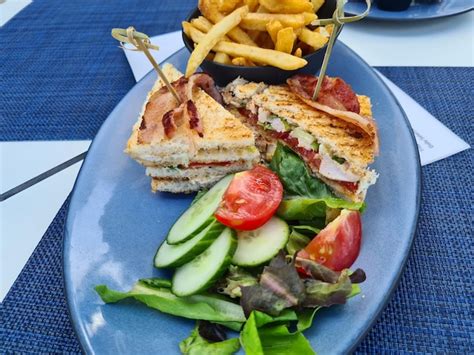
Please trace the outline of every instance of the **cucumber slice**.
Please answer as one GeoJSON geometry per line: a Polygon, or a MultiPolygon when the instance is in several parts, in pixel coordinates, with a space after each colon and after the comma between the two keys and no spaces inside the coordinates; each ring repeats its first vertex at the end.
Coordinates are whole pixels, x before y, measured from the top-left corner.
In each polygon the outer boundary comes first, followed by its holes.
{"type": "Polygon", "coordinates": [[[177,269],[172,280],[172,292],[178,296],[187,296],[192,295],[204,290],[210,286],[226,271],[232,260],[232,256],[237,246],[236,233],[227,227],[214,242],[202,253],[190,262],[177,269]]]}
{"type": "Polygon", "coordinates": [[[262,264],[272,259],[280,250],[286,246],[289,236],[289,228],[286,222],[281,219],[273,216],[268,222],[261,227],[252,231],[238,231],[237,234],[238,245],[232,260],[232,264],[245,267],[250,267],[262,264]]]}
{"type": "Polygon", "coordinates": [[[197,234],[201,231],[214,220],[213,215],[217,208],[234,175],[230,175],[223,178],[198,200],[183,213],[171,228],[166,239],[168,244],[178,244],[184,242],[197,234]]]}
{"type": "Polygon", "coordinates": [[[156,253],[154,260],[154,264],[156,268],[173,267],[177,267],[185,264],[193,259],[209,247],[214,240],[221,234],[225,227],[214,219],[211,223],[195,236],[181,244],[171,245],[164,241],[156,253]]]}

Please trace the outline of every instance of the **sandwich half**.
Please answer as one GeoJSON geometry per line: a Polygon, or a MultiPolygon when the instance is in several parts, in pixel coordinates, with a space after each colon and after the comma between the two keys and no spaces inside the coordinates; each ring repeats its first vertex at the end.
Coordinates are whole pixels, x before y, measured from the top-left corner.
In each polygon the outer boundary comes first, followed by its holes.
{"type": "Polygon", "coordinates": [[[166,63],[163,67],[164,73],[177,92],[181,103],[176,100],[159,78],[148,95],[142,111],[133,129],[125,150],[131,157],[146,167],[146,174],[151,177],[152,191],[185,192],[196,191],[210,186],[228,174],[252,168],[260,160],[252,131],[218,102],[222,100],[211,77],[205,74],[196,74],[186,79],[176,68],[166,63]]]}
{"type": "MultiPolygon", "coordinates": [[[[350,102],[345,98],[343,104],[350,103],[354,107],[351,112],[343,105],[339,107],[335,101],[328,103],[334,107],[312,101],[289,85],[268,86],[246,82],[238,78],[223,90],[224,102],[240,113],[240,118],[253,128],[257,136],[257,144],[262,154],[270,160],[277,141],[294,150],[304,161],[314,175],[326,183],[337,195],[355,202],[363,201],[368,187],[376,181],[377,173],[367,167],[373,161],[379,149],[375,124],[372,118],[370,99],[365,96],[353,96],[357,102],[350,102]]],[[[291,85],[296,83],[289,81],[291,85]]]]}

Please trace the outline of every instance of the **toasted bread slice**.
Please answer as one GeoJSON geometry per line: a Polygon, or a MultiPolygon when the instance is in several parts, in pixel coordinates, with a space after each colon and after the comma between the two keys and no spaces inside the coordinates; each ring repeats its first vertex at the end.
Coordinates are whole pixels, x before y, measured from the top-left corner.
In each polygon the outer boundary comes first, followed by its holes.
{"type": "Polygon", "coordinates": [[[186,164],[178,163],[173,163],[180,157],[176,154],[172,157],[173,161],[170,161],[167,156],[144,155],[134,160],[138,161],[141,164],[148,167],[154,167],[158,166],[165,167],[187,166],[194,163],[216,163],[246,161],[253,162],[255,165],[259,160],[259,152],[254,145],[249,147],[233,149],[222,149],[200,150],[192,157],[192,161],[189,160],[189,156],[186,155],[182,156],[182,161],[186,161],[186,164]]]}
{"type": "MultiPolygon", "coordinates": [[[[148,96],[146,102],[129,138],[125,152],[135,159],[142,162],[149,162],[155,165],[170,166],[187,166],[197,158],[204,150],[237,149],[250,147],[254,145],[254,137],[251,130],[246,127],[233,115],[203,91],[199,88],[193,97],[203,128],[203,137],[201,137],[187,125],[180,126],[173,137],[169,138],[164,135],[164,131],[161,121],[162,117],[153,117],[154,109],[153,95],[165,85],[159,78],[148,96]],[[148,124],[143,123],[146,115],[148,124]]],[[[165,64],[162,71],[171,82],[180,78],[183,74],[169,64],[165,64]]]]}
{"type": "MultiPolygon", "coordinates": [[[[161,128],[152,143],[146,144],[141,143],[139,139],[140,127],[143,127],[143,119],[149,107],[150,100],[155,93],[161,89],[164,85],[162,80],[158,79],[155,83],[152,89],[148,94],[137,122],[133,125],[132,133],[127,143],[125,151],[128,154],[135,160],[159,160],[161,164],[168,165],[178,165],[180,164],[187,165],[189,161],[189,157],[192,153],[194,149],[192,145],[192,140],[188,132],[182,129],[177,131],[174,137],[171,139],[166,138],[163,133],[163,128],[158,123],[157,128],[161,128]]],[[[172,82],[180,78],[183,75],[170,64],[163,65],[163,71],[168,80],[172,82]]]]}
{"type": "Polygon", "coordinates": [[[218,175],[211,175],[192,178],[182,178],[178,179],[170,178],[152,178],[151,182],[151,186],[152,192],[163,191],[161,192],[182,193],[191,193],[202,189],[209,188],[223,178],[224,175],[216,174],[218,175]]]}
{"type": "Polygon", "coordinates": [[[254,161],[239,161],[225,166],[205,166],[189,167],[185,169],[182,169],[170,167],[147,167],[146,174],[151,177],[166,179],[164,178],[179,179],[191,179],[198,178],[205,176],[218,175],[222,177],[229,174],[250,169],[254,166],[254,161]]]}
{"type": "MultiPolygon", "coordinates": [[[[373,141],[370,137],[363,135],[348,123],[323,112],[312,108],[301,101],[296,95],[291,92],[287,86],[270,86],[262,93],[254,96],[252,102],[257,106],[265,109],[276,115],[284,118],[291,124],[295,124],[314,136],[320,144],[325,144],[336,155],[350,161],[353,166],[361,169],[365,169],[367,165],[373,162],[374,158],[373,141]]],[[[361,101],[363,106],[363,110],[365,114],[370,113],[370,99],[367,97],[362,97],[361,101]]]]}

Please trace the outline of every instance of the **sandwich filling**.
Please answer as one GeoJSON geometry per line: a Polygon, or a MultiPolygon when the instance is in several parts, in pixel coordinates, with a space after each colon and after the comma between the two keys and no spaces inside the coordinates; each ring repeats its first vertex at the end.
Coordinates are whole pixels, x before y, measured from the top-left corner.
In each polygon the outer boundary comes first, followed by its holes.
{"type": "Polygon", "coordinates": [[[250,123],[259,127],[265,135],[278,140],[282,142],[300,155],[313,171],[317,171],[326,178],[333,180],[352,192],[358,191],[358,182],[364,177],[351,171],[351,167],[349,162],[333,153],[328,146],[319,142],[313,135],[301,128],[288,122],[286,118],[278,116],[263,108],[254,106],[253,110],[243,109],[239,109],[240,113],[247,118],[250,123]]]}
{"type": "MultiPolygon", "coordinates": [[[[322,102],[316,102],[324,108],[320,109],[306,103],[309,88],[314,86],[317,81],[311,80],[305,76],[296,76],[289,80],[290,86],[267,86],[263,84],[249,83],[242,79],[238,79],[226,87],[223,92],[224,101],[238,110],[248,124],[256,130],[261,140],[268,142],[280,141],[298,154],[315,174],[333,187],[335,191],[344,194],[352,199],[362,199],[368,186],[375,182],[377,175],[374,171],[367,169],[367,165],[375,151],[375,146],[367,159],[357,160],[350,150],[355,150],[369,141],[373,141],[374,124],[372,119],[360,116],[361,109],[358,98],[349,86],[339,78],[329,78],[325,81],[321,93],[322,102]],[[335,148],[331,141],[341,140],[341,135],[346,149],[335,148]],[[319,139],[314,133],[316,127],[324,126],[325,132],[319,139]],[[298,91],[299,84],[305,88],[298,91]],[[313,133],[305,128],[311,126],[313,133]],[[354,122],[354,117],[362,123],[354,122]],[[369,126],[370,131],[365,129],[369,126]]],[[[265,149],[272,148],[271,144],[256,144],[265,149]]],[[[273,154],[261,151],[269,158],[273,154]]]]}

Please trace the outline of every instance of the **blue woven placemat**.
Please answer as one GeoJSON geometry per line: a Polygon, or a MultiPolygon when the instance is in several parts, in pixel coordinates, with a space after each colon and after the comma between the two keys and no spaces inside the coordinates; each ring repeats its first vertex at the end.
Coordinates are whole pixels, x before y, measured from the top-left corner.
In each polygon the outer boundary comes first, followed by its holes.
{"type": "MultiPolygon", "coordinates": [[[[110,28],[134,24],[145,32],[157,34],[178,29],[181,19],[196,1],[125,1],[103,2],[94,1],[68,2],[53,0],[35,0],[31,5],[0,30],[0,47],[2,51],[0,90],[0,140],[73,139],[92,138],[108,114],[135,82],[123,55],[109,38],[110,28]]],[[[471,150],[423,168],[423,185],[422,204],[417,235],[407,266],[392,300],[357,350],[362,353],[402,352],[474,353],[474,284],[472,274],[474,249],[473,234],[473,154],[471,150]]],[[[68,202],[66,200],[0,308],[0,353],[27,352],[80,352],[80,347],[68,318],[62,278],[62,243],[64,222],[68,202]]],[[[469,68],[378,68],[387,76],[465,140],[473,144],[473,104],[474,70],[469,68]]]]}

